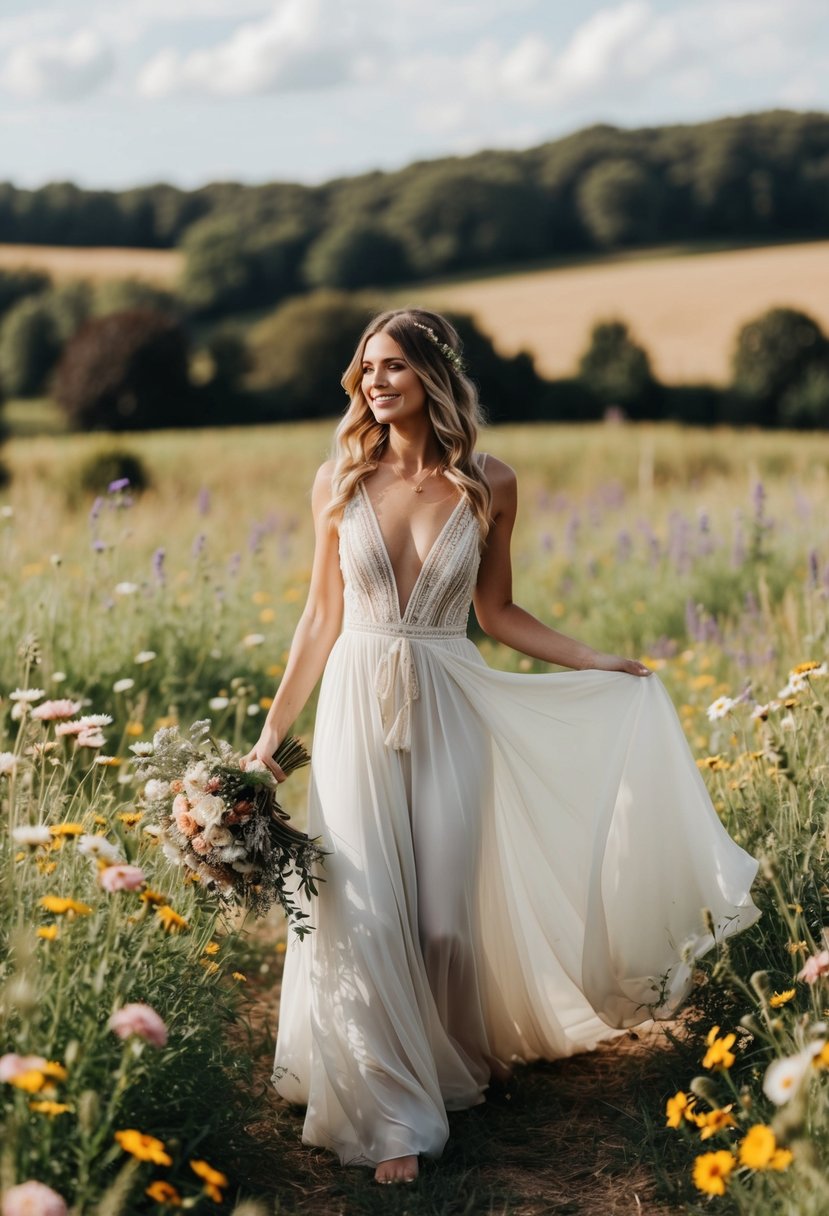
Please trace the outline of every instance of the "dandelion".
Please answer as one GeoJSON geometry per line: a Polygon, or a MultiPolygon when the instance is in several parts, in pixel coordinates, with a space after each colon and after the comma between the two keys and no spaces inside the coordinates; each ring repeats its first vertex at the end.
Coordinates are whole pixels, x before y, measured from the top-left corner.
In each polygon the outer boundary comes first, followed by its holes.
{"type": "Polygon", "coordinates": [[[139,1002],[135,1002],[123,1006],[110,1016],[107,1025],[122,1041],[132,1035],[136,1035],[156,1048],[166,1046],[168,1034],[166,1025],[160,1015],[149,1005],[139,1002]]]}
{"type": "Polygon", "coordinates": [[[176,932],[180,929],[184,929],[188,928],[188,922],[168,904],[163,904],[155,907],[155,910],[166,932],[176,932]]]}
{"type": "Polygon", "coordinates": [[[150,1135],[146,1135],[134,1129],[126,1129],[115,1132],[114,1137],[124,1151],[141,1161],[148,1161],[161,1165],[172,1165],[172,1159],[166,1151],[164,1142],[150,1135]]]}
{"type": "Polygon", "coordinates": [[[194,1173],[204,1181],[204,1189],[210,1198],[218,1203],[222,1201],[222,1195],[219,1188],[229,1186],[229,1181],[223,1173],[213,1168],[205,1160],[191,1160],[189,1164],[194,1173]]]}
{"type": "Polygon", "coordinates": [[[41,699],[45,694],[45,690],[39,689],[23,689],[17,688],[9,694],[9,700],[24,704],[31,704],[41,699]]]}
{"type": "Polygon", "coordinates": [[[775,1135],[772,1129],[765,1125],[759,1124],[750,1128],[738,1148],[740,1164],[755,1170],[773,1169],[780,1170],[787,1168],[793,1158],[791,1151],[777,1148],[775,1135]]]}
{"type": "Polygon", "coordinates": [[[817,982],[817,980],[829,972],[829,950],[825,949],[811,956],[806,962],[803,968],[798,974],[798,978],[811,985],[817,982]]]}
{"type": "Polygon", "coordinates": [[[40,1100],[31,1100],[29,1103],[29,1108],[38,1113],[42,1113],[53,1116],[68,1112],[73,1109],[71,1105],[57,1102],[47,1099],[40,1100]]]}
{"type": "Polygon", "coordinates": [[[74,701],[69,699],[58,699],[44,702],[33,709],[31,715],[33,719],[44,721],[51,721],[71,718],[81,709],[81,702],[74,701]]]}
{"type": "Polygon", "coordinates": [[[153,661],[157,656],[156,652],[152,650],[142,650],[135,655],[134,662],[139,665],[147,664],[153,661]]]}
{"type": "Polygon", "coordinates": [[[724,1150],[703,1154],[696,1158],[693,1169],[693,1181],[697,1189],[707,1194],[718,1195],[724,1195],[729,1176],[736,1166],[737,1162],[732,1153],[724,1150]]]}
{"type": "Polygon", "coordinates": [[[57,915],[62,915],[70,913],[78,915],[86,915],[91,914],[92,908],[86,904],[67,897],[61,897],[48,894],[41,897],[38,902],[44,909],[57,915]]]}
{"type": "Polygon", "coordinates": [[[29,1180],[23,1183],[13,1186],[3,1192],[2,1199],[2,1216],[67,1216],[67,1206],[62,1196],[51,1188],[35,1180],[29,1180]]]}
{"type": "Polygon", "coordinates": [[[158,1204],[170,1206],[181,1206],[182,1202],[180,1194],[174,1186],[165,1180],[156,1180],[145,1188],[145,1194],[158,1204]]]}
{"type": "Polygon", "coordinates": [[[711,1069],[719,1068],[728,1069],[732,1067],[736,1058],[730,1049],[731,1049],[736,1041],[736,1035],[732,1033],[722,1038],[719,1037],[719,1026],[714,1026],[709,1032],[706,1040],[708,1048],[702,1062],[704,1068],[711,1069]]]}
{"type": "Polygon", "coordinates": [[[51,843],[52,833],[47,825],[22,825],[12,830],[12,838],[16,843],[34,847],[51,843]]]}
{"type": "Polygon", "coordinates": [[[779,993],[775,992],[768,1001],[772,1008],[778,1008],[784,1005],[793,999],[796,994],[796,989],[793,988],[779,993]]]}
{"type": "Polygon", "coordinates": [[[145,883],[146,879],[144,872],[137,866],[125,864],[114,864],[106,867],[99,872],[98,879],[100,886],[106,891],[112,893],[123,890],[134,891],[138,889],[145,883]]]}
{"type": "Polygon", "coordinates": [[[129,691],[135,686],[135,682],[133,678],[126,677],[116,681],[113,685],[113,691],[117,694],[129,691]]]}

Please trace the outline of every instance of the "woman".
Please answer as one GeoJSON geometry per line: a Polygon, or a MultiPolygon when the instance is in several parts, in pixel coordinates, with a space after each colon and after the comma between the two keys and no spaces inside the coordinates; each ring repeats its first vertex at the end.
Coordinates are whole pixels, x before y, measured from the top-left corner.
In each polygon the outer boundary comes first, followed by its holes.
{"type": "Polygon", "coordinates": [[[379,1182],[413,1181],[420,1154],[439,1155],[448,1135],[446,1111],[478,1104],[492,1078],[505,1079],[512,1061],[567,1056],[652,1016],[671,1012],[687,993],[693,960],[722,935],[750,925],[759,915],[748,893],[758,865],[729,838],[712,807],[666,691],[643,663],[599,652],[546,626],[511,600],[510,540],[516,513],[516,477],[504,461],[474,453],[480,415],[474,386],[465,374],[455,329],[436,313],[412,308],[383,313],[369,324],[342,381],[351,401],[335,435],[335,457],[319,467],[312,491],[316,544],[308,600],[294,636],[286,669],[259,739],[242,763],[258,758],[283,780],[272,756],[323,673],[312,750],[308,829],[329,849],[312,934],[288,947],[273,1082],[284,1097],[307,1107],[303,1140],[335,1150],[343,1163],[371,1165],[379,1182]],[[480,626],[500,643],[575,672],[526,675],[491,670],[465,632],[471,600],[480,626]]]}

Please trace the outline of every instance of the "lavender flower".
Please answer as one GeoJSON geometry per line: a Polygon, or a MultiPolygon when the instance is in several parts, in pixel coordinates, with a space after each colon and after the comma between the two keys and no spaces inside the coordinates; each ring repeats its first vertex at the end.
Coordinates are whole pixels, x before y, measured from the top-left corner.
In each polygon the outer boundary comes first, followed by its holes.
{"type": "Polygon", "coordinates": [[[152,558],[152,568],[154,576],[159,584],[163,584],[165,580],[164,564],[165,560],[165,551],[163,547],[159,547],[155,551],[152,558]]]}
{"type": "Polygon", "coordinates": [[[128,488],[130,484],[130,479],[126,477],[122,477],[114,480],[108,484],[108,493],[113,494],[118,493],[128,488]]]}

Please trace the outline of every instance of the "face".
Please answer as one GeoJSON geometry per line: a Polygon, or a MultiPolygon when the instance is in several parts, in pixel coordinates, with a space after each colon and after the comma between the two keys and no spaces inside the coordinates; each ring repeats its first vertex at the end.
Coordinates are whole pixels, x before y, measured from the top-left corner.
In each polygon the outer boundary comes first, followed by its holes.
{"type": "Polygon", "coordinates": [[[388,333],[383,332],[370,336],[365,347],[362,366],[362,390],[378,423],[398,423],[422,413],[426,404],[426,394],[422,382],[406,359],[398,343],[388,333]]]}

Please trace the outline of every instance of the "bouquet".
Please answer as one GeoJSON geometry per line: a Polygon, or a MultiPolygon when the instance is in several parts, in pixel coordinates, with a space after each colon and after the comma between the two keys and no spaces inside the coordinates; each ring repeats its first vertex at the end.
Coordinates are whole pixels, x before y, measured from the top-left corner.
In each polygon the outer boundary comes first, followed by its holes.
{"type": "MultiPolygon", "coordinates": [[[[144,797],[146,807],[160,828],[163,852],[174,864],[188,867],[203,886],[213,890],[223,902],[251,909],[257,917],[265,914],[275,901],[281,905],[292,928],[301,938],[312,927],[302,923],[307,917],[295,898],[300,890],[309,897],[317,895],[315,868],[326,852],[305,834],[292,827],[276,798],[277,783],[265,765],[257,761],[242,770],[231,745],[210,735],[210,719],[194,723],[184,737],[177,726],[157,730],[151,744],[133,744],[138,764],[137,778],[145,780],[144,797]]],[[[290,736],[279,745],[274,759],[287,774],[309,762],[309,754],[297,739],[290,736]]]]}

